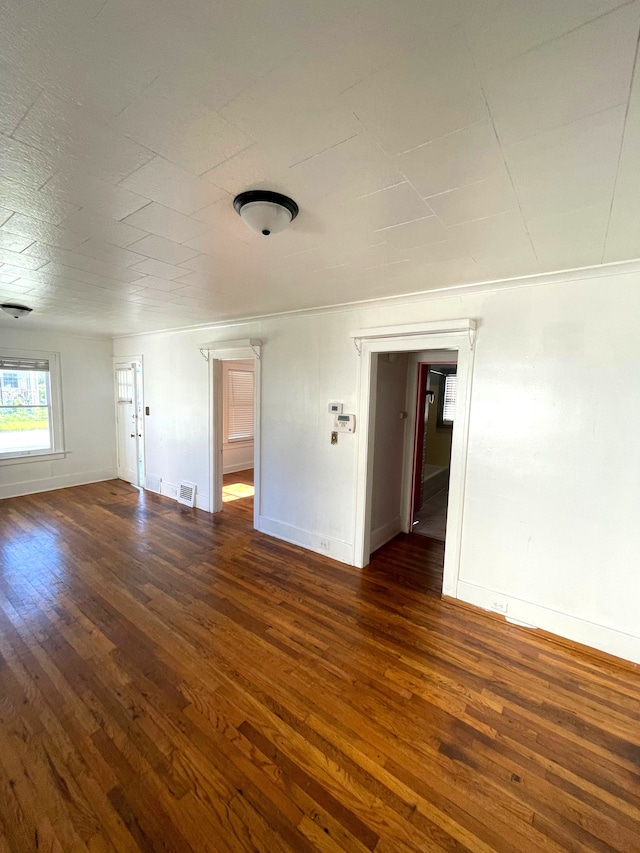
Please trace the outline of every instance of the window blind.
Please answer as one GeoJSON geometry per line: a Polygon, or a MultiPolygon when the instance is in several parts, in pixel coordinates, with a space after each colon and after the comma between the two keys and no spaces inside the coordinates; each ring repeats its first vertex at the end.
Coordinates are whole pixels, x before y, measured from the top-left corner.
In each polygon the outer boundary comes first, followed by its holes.
{"type": "Polygon", "coordinates": [[[243,441],[254,440],[254,372],[231,369],[228,372],[228,430],[227,441],[243,441]]]}
{"type": "Polygon", "coordinates": [[[9,370],[13,371],[17,370],[49,372],[50,368],[48,359],[14,357],[12,356],[0,356],[0,370],[9,370]]]}
{"type": "Polygon", "coordinates": [[[442,415],[443,422],[453,423],[455,415],[457,387],[457,374],[449,374],[445,376],[444,389],[444,397],[442,415]]]}

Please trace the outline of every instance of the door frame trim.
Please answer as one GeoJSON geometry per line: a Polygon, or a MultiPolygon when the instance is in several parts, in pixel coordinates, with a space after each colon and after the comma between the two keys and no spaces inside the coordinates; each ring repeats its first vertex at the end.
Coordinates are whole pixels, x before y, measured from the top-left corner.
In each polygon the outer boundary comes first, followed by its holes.
{"type": "Polygon", "coordinates": [[[366,329],[351,333],[360,356],[358,368],[357,440],[353,565],[362,568],[368,564],[370,556],[371,514],[373,475],[373,451],[375,440],[375,395],[378,354],[392,352],[419,352],[433,350],[455,350],[458,355],[458,390],[456,418],[452,439],[449,503],[446,534],[443,594],[457,598],[462,537],[464,498],[466,477],[470,407],[476,323],[470,319],[366,329]]]}

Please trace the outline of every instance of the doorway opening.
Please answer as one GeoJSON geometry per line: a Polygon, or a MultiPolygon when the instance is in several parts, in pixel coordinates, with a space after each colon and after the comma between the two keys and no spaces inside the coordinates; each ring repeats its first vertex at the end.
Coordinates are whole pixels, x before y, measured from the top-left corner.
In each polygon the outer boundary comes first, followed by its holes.
{"type": "Polygon", "coordinates": [[[131,356],[114,360],[114,370],[116,405],[117,447],[117,465],[118,477],[138,487],[143,487],[145,479],[144,416],[143,418],[144,404],[142,356],[131,356]]]}
{"type": "Polygon", "coordinates": [[[222,511],[232,509],[234,514],[250,519],[253,514],[254,489],[255,399],[255,359],[239,359],[237,360],[223,360],[222,365],[222,468],[223,472],[222,495],[222,511]]]}
{"type": "Polygon", "coordinates": [[[446,391],[453,392],[452,380],[444,380],[440,388],[440,378],[454,374],[457,369],[456,351],[434,351],[379,353],[375,361],[375,391],[371,403],[374,438],[372,461],[370,553],[376,566],[392,554],[416,580],[416,566],[422,566],[422,580],[427,587],[439,593],[442,589],[448,491],[455,399],[448,399],[444,408],[446,391]]]}
{"type": "Polygon", "coordinates": [[[457,357],[455,361],[442,362],[433,360],[429,362],[419,361],[416,395],[416,419],[414,428],[411,509],[411,532],[445,542],[452,440],[454,426],[457,383],[457,357]]]}
{"type": "Polygon", "coordinates": [[[209,364],[210,410],[209,436],[210,456],[210,512],[217,513],[226,511],[226,515],[252,521],[252,526],[257,529],[260,511],[261,389],[261,341],[253,339],[214,342],[200,346],[200,351],[209,364]]]}
{"type": "MultiPolygon", "coordinates": [[[[464,319],[358,330],[351,333],[360,359],[358,398],[358,444],[353,564],[361,568],[369,564],[372,549],[400,532],[409,533],[413,520],[411,512],[414,465],[414,454],[413,430],[416,420],[417,402],[416,397],[418,361],[452,363],[457,360],[457,389],[454,425],[452,429],[449,488],[443,575],[441,590],[444,595],[457,597],[461,547],[471,388],[476,324],[472,319],[464,319]],[[374,487],[376,450],[380,412],[384,412],[389,423],[403,423],[403,460],[400,491],[399,509],[388,515],[388,525],[383,533],[374,523],[374,487]],[[400,411],[380,404],[378,378],[380,362],[397,363],[402,353],[406,359],[406,387],[413,390],[406,398],[406,408],[400,411]]],[[[377,457],[386,463],[385,454],[379,452],[377,457]]]]}

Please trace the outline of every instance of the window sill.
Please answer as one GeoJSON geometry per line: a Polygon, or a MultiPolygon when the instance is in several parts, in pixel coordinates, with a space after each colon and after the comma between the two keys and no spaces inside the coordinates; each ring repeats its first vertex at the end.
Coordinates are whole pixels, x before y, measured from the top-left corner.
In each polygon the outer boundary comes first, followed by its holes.
{"type": "Polygon", "coordinates": [[[58,451],[39,454],[35,453],[19,456],[10,456],[0,457],[0,466],[32,462],[51,461],[65,458],[68,455],[66,451],[58,451]]]}

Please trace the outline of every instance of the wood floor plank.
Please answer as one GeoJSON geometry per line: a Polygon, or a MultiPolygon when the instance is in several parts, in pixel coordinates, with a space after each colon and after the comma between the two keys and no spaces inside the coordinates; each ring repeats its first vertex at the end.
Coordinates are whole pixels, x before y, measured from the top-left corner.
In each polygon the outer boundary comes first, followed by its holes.
{"type": "Polygon", "coordinates": [[[441,598],[443,544],[425,537],[401,535],[377,552],[368,568],[360,571],[253,531],[251,497],[252,471],[226,475],[224,511],[215,517],[116,481],[1,501],[0,510],[0,853],[91,851],[95,853],[150,851],[241,853],[351,853],[595,851],[640,852],[640,670],[441,598]]]}

